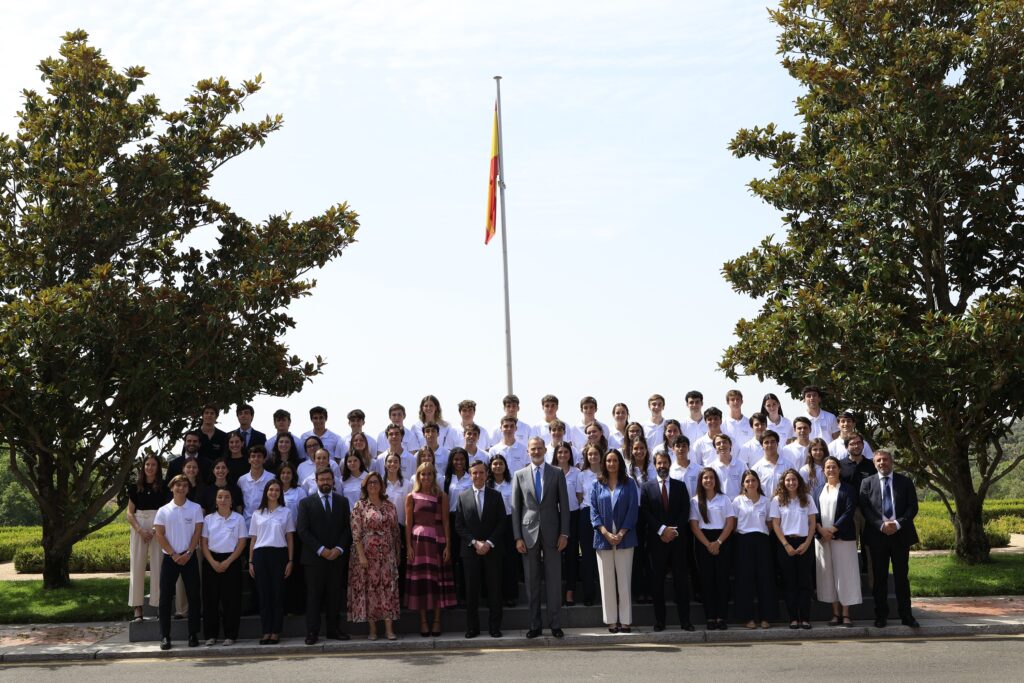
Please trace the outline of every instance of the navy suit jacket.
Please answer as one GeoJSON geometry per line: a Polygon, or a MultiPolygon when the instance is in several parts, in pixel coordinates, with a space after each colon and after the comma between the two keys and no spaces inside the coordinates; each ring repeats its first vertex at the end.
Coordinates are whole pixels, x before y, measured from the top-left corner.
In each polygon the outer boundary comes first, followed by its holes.
{"type": "Polygon", "coordinates": [[[659,547],[663,544],[659,536],[658,531],[661,526],[677,527],[680,537],[675,540],[680,540],[689,531],[689,520],[690,498],[684,482],[669,478],[668,483],[669,506],[667,512],[662,504],[660,483],[656,477],[644,483],[641,494],[641,509],[647,524],[647,533],[649,540],[648,548],[659,547]]]}
{"type": "Polygon", "coordinates": [[[881,532],[882,518],[882,485],[878,475],[867,477],[862,481],[859,498],[860,507],[865,520],[863,534],[865,542],[870,543],[894,542],[910,547],[919,541],[914,523],[914,519],[918,512],[918,503],[915,486],[906,476],[894,472],[891,476],[895,518],[900,526],[899,532],[890,537],[881,532]]]}

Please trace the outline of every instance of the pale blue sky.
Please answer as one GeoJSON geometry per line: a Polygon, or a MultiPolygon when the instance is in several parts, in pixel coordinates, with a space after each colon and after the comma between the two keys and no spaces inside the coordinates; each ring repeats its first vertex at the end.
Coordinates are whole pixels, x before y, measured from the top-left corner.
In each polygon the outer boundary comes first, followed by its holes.
{"type": "MultiPolygon", "coordinates": [[[[284,114],[285,129],[220,172],[213,193],[252,220],[289,209],[300,219],[344,199],[362,216],[358,243],[317,275],[317,290],[291,309],[298,324],[287,339],[294,353],[327,357],[326,373],[292,398],[257,397],[257,427],[268,428],[275,407],[291,409],[298,432],[306,428],[308,407],[322,403],[332,412],[328,426],[345,432],[344,413],[361,406],[373,431],[382,428],[390,402],[403,402],[412,413],[425,393],[437,394],[449,419],[463,397],[479,401],[478,420],[491,429],[499,416],[505,378],[500,239],[484,248],[483,229],[495,74],[502,78],[516,393],[523,399],[522,419],[539,421],[539,396],[551,392],[562,398],[562,416],[575,421],[579,397],[590,393],[599,399],[599,419],[609,421],[611,404],[622,399],[643,422],[648,394],[659,391],[668,398],[667,416],[681,415],[686,390],[701,389],[708,405],[724,406],[724,392],[733,386],[715,367],[739,317],[755,315],[756,303],[732,292],[720,275],[721,265],[781,228],[777,214],[751,195],[744,185],[767,167],[733,158],[725,148],[737,129],[773,121],[792,129],[796,85],[782,69],[764,2],[478,2],[442,0],[422,2],[1,2],[0,17],[7,30],[0,46],[0,129],[12,133],[22,87],[39,87],[35,64],[58,50],[61,33],[82,27],[118,68],[140,63],[150,71],[145,90],[157,94],[166,108],[176,108],[197,79],[220,74],[235,82],[262,72],[266,84],[245,115],[284,114]]],[[[741,380],[748,415],[777,386],[741,380]]],[[[783,400],[787,415],[796,413],[797,403],[783,400]]]]}

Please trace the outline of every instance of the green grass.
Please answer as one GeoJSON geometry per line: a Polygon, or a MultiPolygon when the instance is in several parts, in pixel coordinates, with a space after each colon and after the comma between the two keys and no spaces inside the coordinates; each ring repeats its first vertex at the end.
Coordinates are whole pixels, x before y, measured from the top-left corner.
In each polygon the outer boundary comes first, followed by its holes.
{"type": "Polygon", "coordinates": [[[910,578],[912,594],[916,597],[1010,595],[1024,595],[1024,554],[993,554],[991,564],[968,565],[951,556],[912,557],[910,561],[910,578]]]}
{"type": "Polygon", "coordinates": [[[0,621],[7,624],[20,623],[52,623],[126,620],[132,611],[128,604],[128,579],[107,578],[103,579],[73,579],[70,587],[63,589],[44,591],[40,580],[22,581],[0,581],[0,621]]]}

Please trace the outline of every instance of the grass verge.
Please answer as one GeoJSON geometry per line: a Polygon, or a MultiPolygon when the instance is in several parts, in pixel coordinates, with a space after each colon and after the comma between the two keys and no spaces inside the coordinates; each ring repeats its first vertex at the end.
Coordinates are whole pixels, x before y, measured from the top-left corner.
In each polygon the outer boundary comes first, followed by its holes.
{"type": "Polygon", "coordinates": [[[992,562],[988,564],[971,565],[961,562],[954,557],[941,555],[920,557],[912,557],[910,561],[910,580],[912,593],[914,597],[1013,595],[1024,595],[1024,554],[992,554],[992,562]]]}
{"type": "Polygon", "coordinates": [[[0,622],[7,624],[24,623],[56,623],[124,620],[130,616],[132,610],[128,606],[128,578],[91,578],[87,579],[73,579],[69,588],[44,591],[41,580],[19,581],[0,581],[0,622]]]}

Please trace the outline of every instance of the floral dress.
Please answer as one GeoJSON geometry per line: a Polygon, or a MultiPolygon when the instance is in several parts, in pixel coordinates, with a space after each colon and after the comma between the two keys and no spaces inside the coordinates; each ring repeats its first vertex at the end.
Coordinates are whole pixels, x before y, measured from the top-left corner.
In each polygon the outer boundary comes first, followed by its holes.
{"type": "Polygon", "coordinates": [[[351,514],[351,523],[353,546],[350,558],[347,602],[348,606],[348,621],[361,622],[400,618],[398,584],[398,554],[400,550],[396,508],[388,499],[376,505],[365,499],[357,502],[351,514]],[[361,545],[366,562],[365,566],[360,564],[356,545],[361,545]]]}

